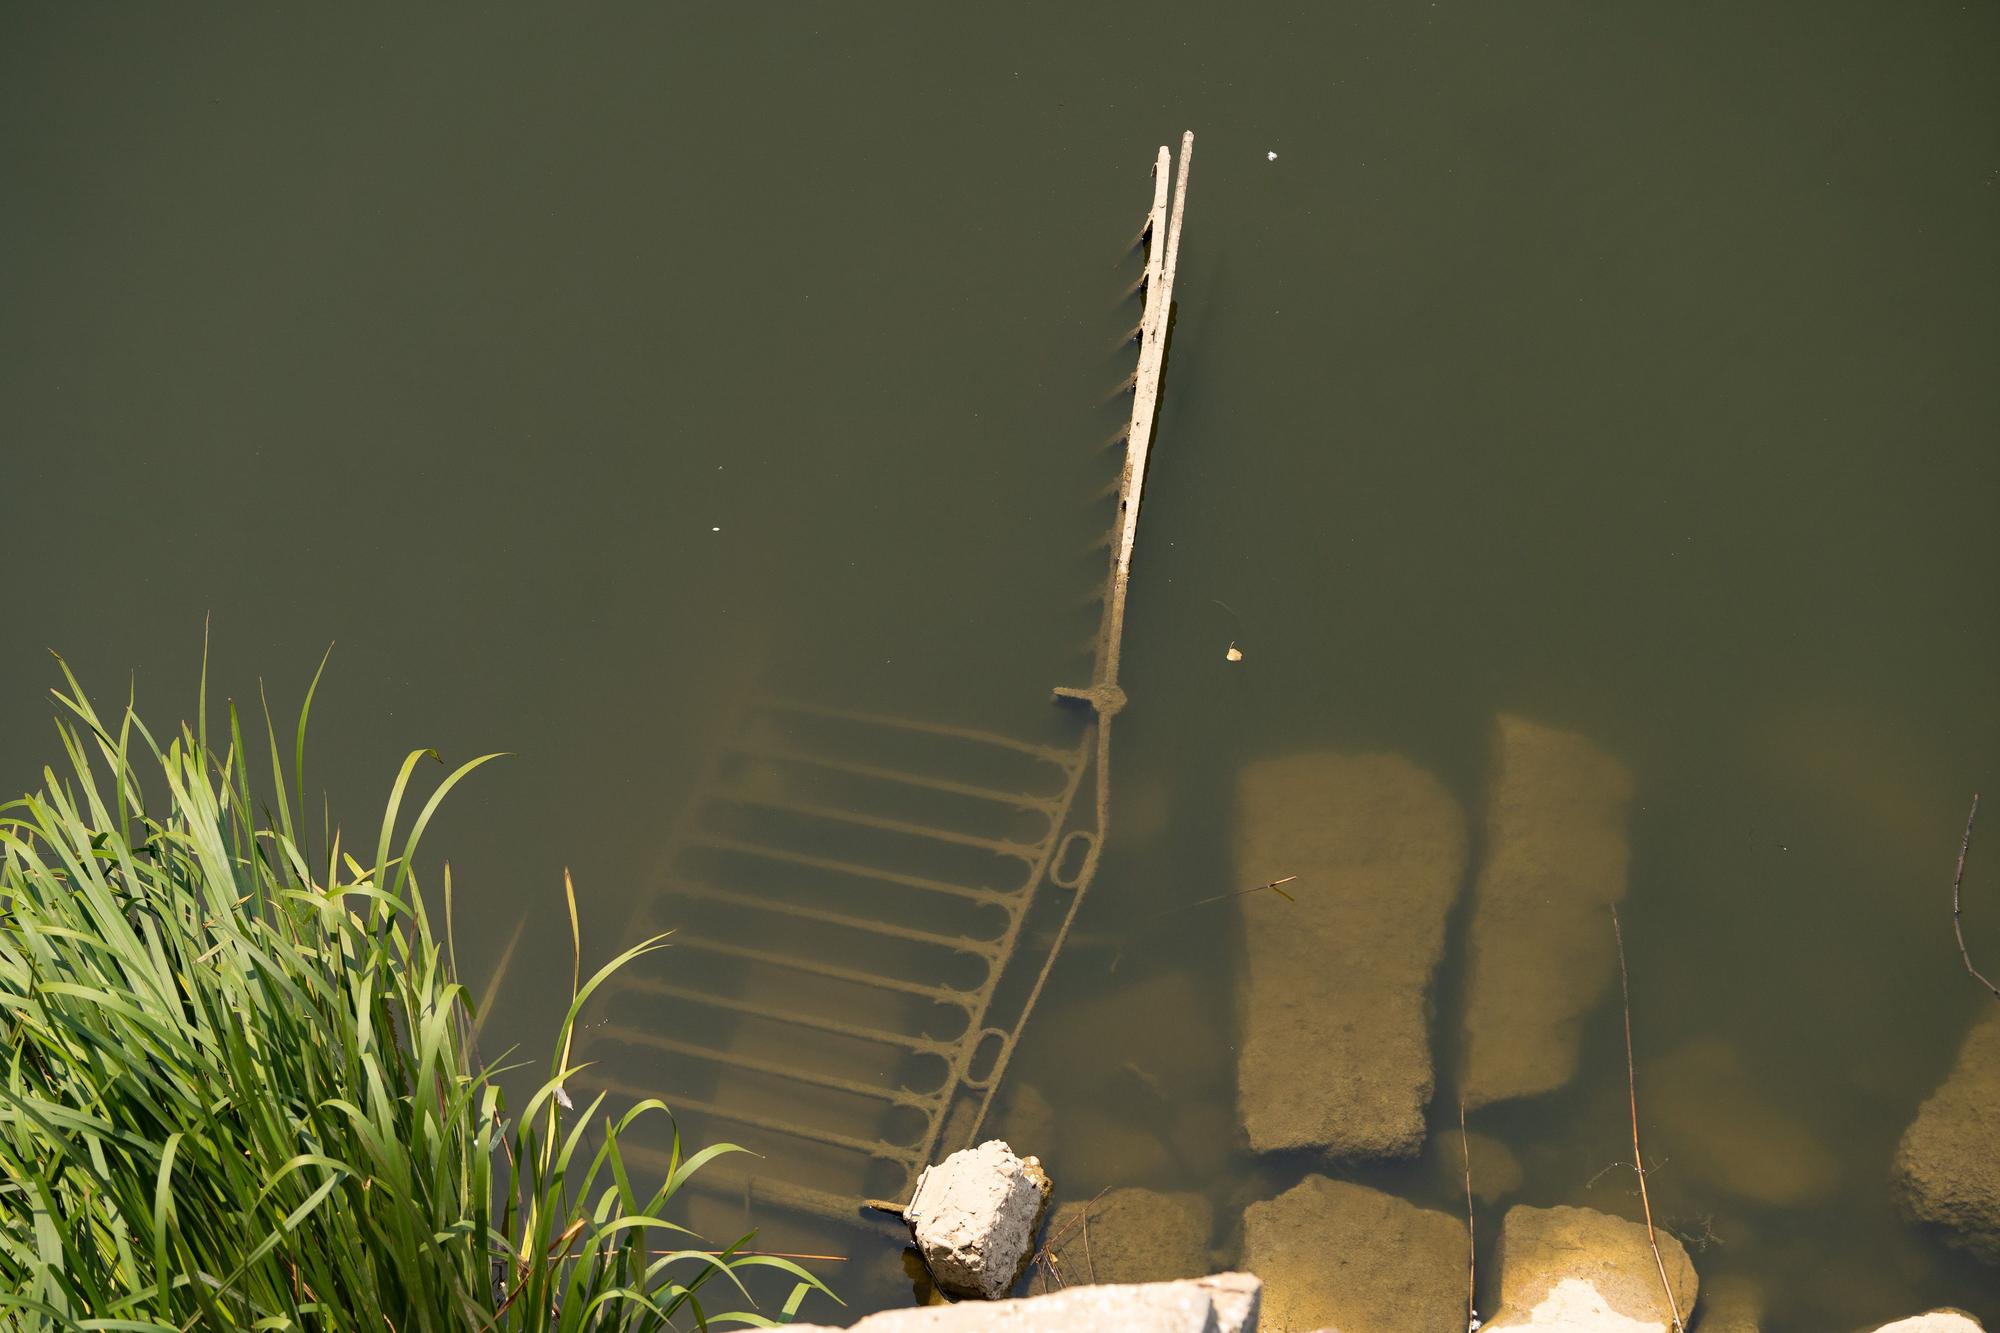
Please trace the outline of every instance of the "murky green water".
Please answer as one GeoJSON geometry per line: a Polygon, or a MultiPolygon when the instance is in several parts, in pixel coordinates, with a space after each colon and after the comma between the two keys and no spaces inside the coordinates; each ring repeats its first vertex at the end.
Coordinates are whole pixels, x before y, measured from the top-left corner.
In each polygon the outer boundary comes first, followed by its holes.
{"type": "MultiPolygon", "coordinates": [[[[1515,710],[1591,736],[1636,778],[1628,921],[1640,1063],[1720,1040],[1743,1062],[1757,1106],[1837,1164],[1810,1200],[1764,1203],[1689,1169],[1752,1117],[1662,1116],[1656,1188],[1704,1274],[1755,1277],[1778,1330],[1852,1326],[1947,1302],[2000,1318],[2000,1279],[1903,1225],[1886,1187],[1895,1140],[1989,1001],[1958,970],[1945,896],[1966,804],[2000,745],[1994,581],[2000,279],[2000,15],[1985,6],[1328,6],[1279,11],[873,6],[836,10],[670,9],[605,15],[10,10],[0,22],[0,532],[12,586],[0,674],[0,743],[17,789],[53,751],[42,695],[55,645],[107,695],[133,674],[156,717],[189,701],[206,613],[223,686],[292,708],[327,640],[338,642],[320,713],[318,773],[351,821],[366,822],[405,748],[518,753],[456,801],[431,838],[476,901],[461,944],[489,961],[528,917],[500,1025],[539,1042],[568,983],[559,876],[575,871],[594,953],[611,951],[651,880],[715,719],[753,678],[808,685],[818,699],[1009,731],[1039,727],[1046,687],[1077,677],[1100,526],[1123,279],[1153,147],[1192,126],[1199,139],[1173,346],[1131,610],[1111,840],[1101,874],[1014,1065],[1055,1107],[1050,1169],[1067,1194],[1129,1181],[1208,1192],[1225,1249],[1241,1206],[1297,1179],[1232,1147],[1228,912],[1156,913],[1230,888],[1234,775],[1252,759],[1305,748],[1386,749],[1416,758],[1478,811],[1495,712],[1515,710]],[[1152,977],[1196,997],[1174,1069],[1118,1072],[1152,1035],[1119,999],[1152,977]],[[1155,1147],[1113,1152],[1119,1121],[1155,1147]]],[[[1473,1118],[1523,1159],[1522,1200],[1629,1209],[1618,1015],[1600,1006],[1571,1089],[1473,1118]]],[[[833,1280],[861,1309],[899,1295],[893,1247],[863,1241],[833,1280]]],[[[1425,1165],[1360,1173],[1420,1201],[1450,1207],[1452,1181],[1425,1165]]],[[[1972,944],[2000,964],[2000,892],[1973,904],[1972,944]]],[[[1462,918],[1439,986],[1439,1046],[1451,1050],[1462,918]]]]}

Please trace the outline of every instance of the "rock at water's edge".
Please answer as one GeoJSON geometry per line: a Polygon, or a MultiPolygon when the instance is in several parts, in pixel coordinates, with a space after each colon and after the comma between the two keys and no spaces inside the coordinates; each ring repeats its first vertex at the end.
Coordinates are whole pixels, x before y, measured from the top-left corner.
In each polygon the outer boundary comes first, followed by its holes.
{"type": "Polygon", "coordinates": [[[1645,1226],[1590,1209],[1571,1207],[1540,1208],[1519,1204],[1504,1216],[1499,1258],[1502,1292],[1500,1309],[1486,1326],[1490,1330],[1531,1327],[1633,1333],[1670,1333],[1673,1313],[1662,1284],[1659,1264],[1663,1261],[1683,1320],[1691,1320],[1698,1292],[1697,1273],[1679,1241],[1663,1230],[1656,1235],[1661,1259],[1656,1263],[1645,1226]]]}
{"type": "Polygon", "coordinates": [[[1497,720],[1495,769],[1484,815],[1484,858],[1475,887],[1464,1016],[1465,1046],[1464,1094],[1469,1107],[1550,1091],[1569,1082],[1576,1072],[1581,1020],[1599,999],[1614,974],[1615,950],[1607,908],[1624,898],[1627,876],[1627,820],[1634,782],[1624,765],[1583,737],[1504,714],[1497,720]]]}
{"type": "Polygon", "coordinates": [[[1019,1159],[1005,1142],[996,1139],[952,1154],[920,1175],[905,1216],[940,1288],[955,1294],[992,1300],[1004,1295],[1025,1268],[1050,1185],[1035,1158],[1019,1159]]]}
{"type": "Polygon", "coordinates": [[[1243,1216],[1243,1266],[1263,1277],[1265,1318],[1271,1328],[1289,1330],[1335,1328],[1344,1333],[1462,1333],[1466,1326],[1466,1235],[1462,1218],[1417,1206],[1399,1198],[1354,1184],[1313,1175],[1271,1200],[1250,1204],[1243,1216]]]}
{"type": "Polygon", "coordinates": [[[1940,1309],[1880,1326],[1874,1333],[1983,1333],[1983,1327],[1977,1320],[1961,1311],[1949,1309],[1940,1309]]]}
{"type": "Polygon", "coordinates": [[[1458,803],[1431,774],[1399,755],[1312,753],[1252,763],[1241,775],[1238,794],[1237,883],[1245,888],[1294,876],[1288,900],[1271,891],[1237,897],[1245,953],[1239,1004],[1238,1106],[1252,1149],[1262,1152],[1309,1150],[1336,1160],[1408,1156],[1420,1149],[1434,1079],[1426,1013],[1427,993],[1443,950],[1445,921],[1464,875],[1466,835],[1458,803]]]}
{"type": "MultiPolygon", "coordinates": [[[[1227,1273],[1205,1278],[1157,1284],[1082,1286],[1031,1298],[988,1303],[972,1302],[868,1315],[851,1327],[861,1333],[1072,1333],[1076,1330],[1118,1330],[1122,1333],[1257,1333],[1261,1282],[1249,1273],[1227,1273]]],[[[836,1333],[832,1325],[797,1325],[797,1333],[836,1333]]]]}
{"type": "Polygon", "coordinates": [[[1988,1259],[2000,1259],[2000,1010],[1993,1011],[1974,1027],[1965,1040],[1954,1067],[1942,1085],[1922,1105],[1898,1148],[1895,1170],[1906,1205],[1919,1220],[1945,1227],[1954,1241],[1988,1259]]]}

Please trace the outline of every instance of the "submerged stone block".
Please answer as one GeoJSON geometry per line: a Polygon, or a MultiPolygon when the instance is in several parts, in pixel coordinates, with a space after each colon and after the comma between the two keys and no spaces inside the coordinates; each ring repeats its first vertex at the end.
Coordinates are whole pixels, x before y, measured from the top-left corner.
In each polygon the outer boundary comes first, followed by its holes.
{"type": "Polygon", "coordinates": [[[1044,1243],[1057,1261],[1060,1278],[1067,1283],[1142,1283],[1196,1277],[1209,1271],[1209,1243],[1214,1215],[1207,1199],[1195,1193],[1165,1193],[1139,1188],[1111,1190],[1093,1201],[1067,1203],[1051,1216],[1044,1243]]]}
{"type": "Polygon", "coordinates": [[[952,1154],[921,1172],[905,1216],[939,1286],[952,1294],[994,1299],[1004,1295],[1024,1269],[1032,1249],[1034,1233],[1049,1193],[1049,1182],[1035,1158],[1019,1159],[1005,1142],[996,1139],[952,1154]]]}
{"type": "MultiPolygon", "coordinates": [[[[1696,1041],[1646,1065],[1639,1073],[1650,1133],[1672,1159],[1676,1173],[1683,1171],[1715,1193],[1732,1195],[1765,1205],[1790,1206],[1829,1195],[1837,1182],[1838,1159],[1796,1119],[1773,1103],[1766,1086],[1735,1047],[1720,1041],[1696,1041]]],[[[1620,1087],[1615,1096],[1622,1102],[1626,1091],[1620,1087]]]]}
{"type": "Polygon", "coordinates": [[[1699,1326],[1701,1333],[1759,1333],[1765,1317],[1765,1302],[1762,1290],[1755,1281],[1740,1275],[1725,1275],[1705,1284],[1699,1326]]]}
{"type": "Polygon", "coordinates": [[[1991,1012],[1970,1031],[1945,1082],[1922,1105],[1899,1145],[1895,1170],[1907,1207],[1919,1220],[1945,1228],[1951,1240],[1989,1259],[2000,1258],[2000,1011],[1991,1012]]]}
{"type": "Polygon", "coordinates": [[[1683,1320],[1692,1319],[1699,1286],[1695,1270],[1680,1242],[1663,1230],[1655,1231],[1660,1259],[1656,1262],[1644,1225],[1582,1207],[1537,1208],[1520,1204],[1505,1214],[1500,1247],[1501,1306],[1485,1327],[1490,1330],[1524,1328],[1573,1330],[1577,1333],[1672,1333],[1673,1311],[1660,1276],[1663,1263],[1683,1320]]]}
{"type": "Polygon", "coordinates": [[[1271,891],[1237,897],[1245,956],[1241,970],[1237,1072],[1239,1110],[1252,1149],[1264,1152],[1311,1150],[1333,1159],[1400,1157],[1418,1152],[1434,1081],[1426,999],[1442,952],[1446,919],[1465,873],[1466,834],[1460,805],[1431,774],[1405,758],[1388,754],[1311,753],[1254,763],[1241,774],[1238,793],[1237,884],[1241,889],[1290,877],[1290,901],[1271,891]]]}
{"type": "Polygon", "coordinates": [[[1524,1168],[1513,1150],[1499,1140],[1475,1131],[1467,1132],[1463,1138],[1454,1130],[1446,1130],[1432,1137],[1424,1155],[1435,1180],[1442,1185],[1448,1196],[1460,1194],[1464,1188],[1468,1162],[1472,1191],[1479,1201],[1490,1204],[1517,1192],[1523,1184],[1524,1168]]]}
{"type": "Polygon", "coordinates": [[[1496,725],[1496,763],[1484,816],[1484,856],[1475,887],[1464,1017],[1465,1047],[1464,1093],[1469,1107],[1550,1091],[1570,1082],[1576,1072],[1581,1019],[1600,1000],[1615,971],[1615,945],[1607,908],[1625,897],[1628,859],[1627,823],[1634,782],[1624,765],[1581,736],[1503,714],[1496,725]]]}
{"type": "Polygon", "coordinates": [[[1467,1247],[1464,1218],[1428,1209],[1364,1186],[1313,1175],[1275,1198],[1248,1206],[1243,1217],[1243,1265],[1264,1280],[1264,1317],[1271,1328],[1291,1330],[1334,1328],[1343,1333],[1464,1333],[1467,1247]]]}

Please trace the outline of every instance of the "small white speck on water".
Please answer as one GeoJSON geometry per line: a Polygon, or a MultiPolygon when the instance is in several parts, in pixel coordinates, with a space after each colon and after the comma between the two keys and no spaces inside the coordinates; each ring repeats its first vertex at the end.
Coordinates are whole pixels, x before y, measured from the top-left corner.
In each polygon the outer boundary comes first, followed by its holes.
{"type": "Polygon", "coordinates": [[[712,526],[711,531],[718,533],[722,530],[719,526],[712,526]]]}
{"type": "Polygon", "coordinates": [[[1277,161],[1278,154],[1274,151],[1267,151],[1267,161],[1277,161]]]}

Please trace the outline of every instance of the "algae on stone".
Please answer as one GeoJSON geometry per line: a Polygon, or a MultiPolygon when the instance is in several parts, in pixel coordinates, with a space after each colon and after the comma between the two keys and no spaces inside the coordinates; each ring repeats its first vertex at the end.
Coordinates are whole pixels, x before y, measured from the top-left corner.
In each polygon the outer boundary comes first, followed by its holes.
{"type": "Polygon", "coordinates": [[[1262,1152],[1308,1150],[1336,1159],[1400,1157],[1419,1150],[1434,1077],[1427,1022],[1427,996],[1443,949],[1445,922],[1464,875],[1466,835],[1459,804],[1432,775],[1405,758],[1387,754],[1346,755],[1320,752],[1263,761],[1248,766],[1238,782],[1237,886],[1248,887],[1294,876],[1285,896],[1265,891],[1236,897],[1245,956],[1241,971],[1237,1064],[1238,1106],[1252,1149],[1262,1152]]]}
{"type": "Polygon", "coordinates": [[[1503,714],[1496,726],[1496,758],[1484,815],[1483,858],[1475,887],[1463,1024],[1465,1036],[1464,1094],[1469,1107],[1551,1091],[1569,1082],[1576,1072],[1582,1017],[1596,1005],[1613,976],[1616,955],[1607,908],[1625,897],[1628,859],[1627,823],[1634,782],[1624,765],[1581,736],[1503,714]]]}

